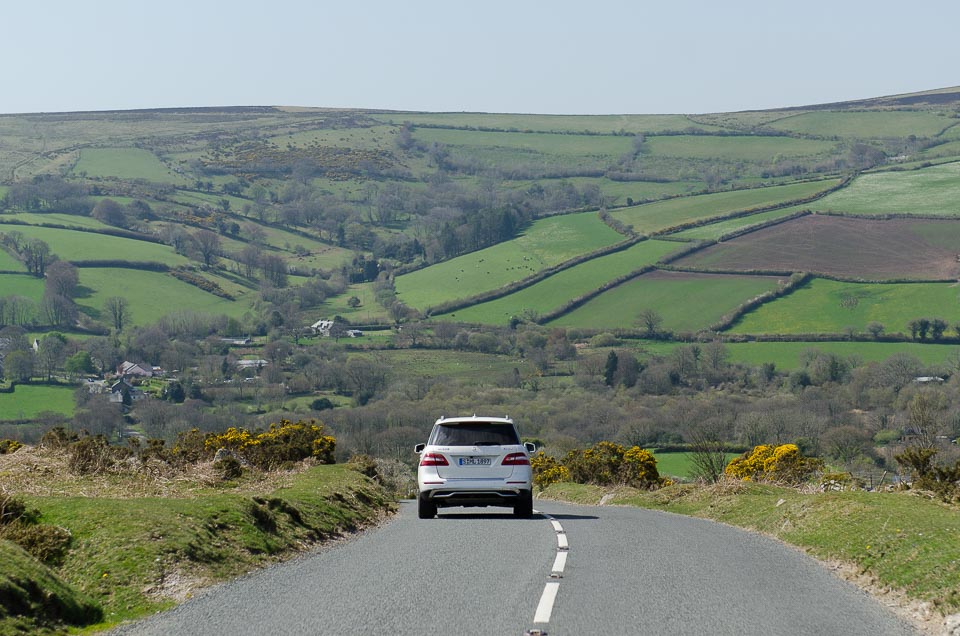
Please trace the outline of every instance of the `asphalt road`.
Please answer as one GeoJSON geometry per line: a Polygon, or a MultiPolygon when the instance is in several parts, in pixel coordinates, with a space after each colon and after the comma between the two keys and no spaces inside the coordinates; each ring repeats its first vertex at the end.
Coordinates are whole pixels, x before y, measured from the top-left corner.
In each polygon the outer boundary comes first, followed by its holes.
{"type": "Polygon", "coordinates": [[[519,635],[534,629],[551,636],[609,634],[845,635],[903,635],[917,633],[860,590],[838,579],[806,555],[767,538],[707,521],[633,508],[572,506],[547,502],[534,502],[541,514],[531,519],[514,519],[505,508],[441,510],[438,519],[418,520],[414,504],[405,502],[395,520],[331,548],[215,588],[176,609],[115,631],[119,635],[312,635],[316,634],[519,635]]]}

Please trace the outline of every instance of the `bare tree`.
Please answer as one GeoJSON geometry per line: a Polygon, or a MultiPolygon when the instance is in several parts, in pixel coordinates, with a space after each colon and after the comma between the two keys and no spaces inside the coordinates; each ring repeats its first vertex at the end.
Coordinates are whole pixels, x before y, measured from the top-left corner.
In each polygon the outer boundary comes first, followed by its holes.
{"type": "Polygon", "coordinates": [[[111,318],[113,327],[118,333],[122,331],[128,320],[127,312],[128,306],[126,298],[117,296],[107,298],[104,302],[104,311],[111,318]]]}
{"type": "Polygon", "coordinates": [[[210,267],[215,264],[220,253],[221,245],[219,236],[214,232],[207,230],[200,230],[192,236],[197,252],[206,267],[210,267]]]}
{"type": "Polygon", "coordinates": [[[648,335],[655,335],[663,321],[662,317],[656,310],[647,308],[641,311],[638,315],[638,323],[643,327],[648,335]]]}

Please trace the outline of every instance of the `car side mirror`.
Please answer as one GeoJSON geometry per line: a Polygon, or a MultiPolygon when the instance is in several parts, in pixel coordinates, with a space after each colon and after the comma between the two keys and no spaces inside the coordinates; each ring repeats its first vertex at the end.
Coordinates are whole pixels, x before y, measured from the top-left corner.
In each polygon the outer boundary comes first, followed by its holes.
{"type": "Polygon", "coordinates": [[[414,446],[414,450],[416,454],[422,453],[425,448],[426,444],[422,443],[419,443],[414,446]]]}
{"type": "Polygon", "coordinates": [[[530,442],[526,442],[525,441],[524,446],[528,452],[532,454],[536,452],[536,446],[534,443],[530,442]]]}

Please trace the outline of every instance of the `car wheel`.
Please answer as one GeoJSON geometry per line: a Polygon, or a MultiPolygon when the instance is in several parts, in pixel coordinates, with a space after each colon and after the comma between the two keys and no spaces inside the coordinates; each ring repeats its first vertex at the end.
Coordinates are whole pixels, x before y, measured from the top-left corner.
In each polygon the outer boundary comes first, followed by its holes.
{"type": "Polygon", "coordinates": [[[421,519],[431,519],[435,517],[437,513],[437,508],[436,504],[429,500],[426,495],[422,494],[418,496],[418,517],[421,519]]]}
{"type": "Polygon", "coordinates": [[[533,512],[533,500],[531,491],[526,491],[521,493],[517,502],[514,507],[514,515],[518,517],[524,517],[524,518],[532,516],[533,512]]]}

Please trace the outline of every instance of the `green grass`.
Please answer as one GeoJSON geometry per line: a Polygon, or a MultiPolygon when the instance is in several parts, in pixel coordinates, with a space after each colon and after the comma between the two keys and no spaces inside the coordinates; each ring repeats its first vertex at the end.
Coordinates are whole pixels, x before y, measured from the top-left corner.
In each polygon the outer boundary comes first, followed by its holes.
{"type": "MultiPolygon", "coordinates": [[[[497,377],[509,375],[517,367],[522,373],[532,368],[528,361],[511,356],[495,354],[487,354],[465,351],[410,349],[399,349],[356,354],[383,361],[388,364],[392,375],[397,378],[452,378],[462,380],[470,380],[476,383],[495,382],[497,377]]],[[[466,405],[451,405],[450,412],[460,410],[466,412],[477,407],[466,405]]]]}
{"type": "Polygon", "coordinates": [[[466,298],[528,277],[544,269],[561,263],[575,257],[618,242],[624,238],[603,223],[594,212],[544,218],[535,222],[518,238],[410,273],[397,277],[395,282],[398,298],[409,306],[421,309],[459,298],[466,298]]]}
{"type": "MultiPolygon", "coordinates": [[[[654,454],[657,461],[657,467],[659,474],[663,477],[678,478],[682,480],[692,479],[694,476],[693,453],[685,452],[655,452],[654,454]]],[[[740,454],[735,453],[726,453],[726,459],[727,463],[740,454]]]]}
{"type": "Polygon", "coordinates": [[[895,172],[881,172],[861,175],[847,187],[829,195],[811,205],[811,209],[822,211],[833,211],[864,215],[883,214],[909,214],[943,216],[960,216],[960,162],[952,162],[918,170],[895,172]]]}
{"type": "Polygon", "coordinates": [[[610,214],[614,218],[633,227],[636,231],[647,233],[660,231],[685,223],[773,205],[781,204],[811,196],[836,185],[837,181],[828,180],[734,191],[678,198],[615,210],[610,214]]]}
{"type": "MultiPolygon", "coordinates": [[[[27,274],[0,274],[0,297],[7,296],[22,296],[38,302],[43,298],[44,280],[27,274]]],[[[20,264],[15,262],[8,268],[12,270],[19,269],[24,268],[15,266],[20,264]]],[[[7,267],[0,262],[0,268],[5,268],[7,267]]]]}
{"type": "Polygon", "coordinates": [[[569,313],[547,324],[551,326],[608,329],[635,329],[638,315],[645,309],[655,309],[663,318],[662,329],[678,332],[695,331],[709,327],[748,299],[776,288],[778,279],[770,277],[709,275],[659,272],[638,277],[602,294],[569,313]]]}
{"type": "MultiPolygon", "coordinates": [[[[32,225],[53,224],[68,227],[74,227],[96,229],[101,229],[111,227],[91,217],[59,213],[37,213],[19,212],[19,213],[0,215],[0,220],[4,220],[9,219],[32,225]]],[[[13,231],[17,229],[13,226],[0,226],[0,231],[13,231]]]]}
{"type": "Polygon", "coordinates": [[[416,131],[414,136],[417,140],[428,144],[437,143],[453,146],[510,148],[530,152],[572,156],[595,155],[615,158],[632,151],[632,137],[624,136],[594,136],[563,134],[535,133],[524,134],[501,132],[488,132],[423,128],[416,131]]]}
{"type": "Polygon", "coordinates": [[[681,247],[673,242],[651,240],[641,242],[623,251],[593,259],[569,269],[560,272],[538,283],[502,298],[459,310],[445,316],[461,322],[492,324],[506,324],[512,316],[521,316],[530,312],[541,315],[557,309],[566,302],[600,287],[612,279],[656,262],[665,255],[681,247]]]}
{"type": "MultiPolygon", "coordinates": [[[[11,271],[25,271],[24,265],[10,254],[6,249],[0,248],[0,270],[11,271]]],[[[2,233],[2,228],[0,228],[0,233],[2,233]]]]}
{"type": "Polygon", "coordinates": [[[697,124],[684,115],[544,115],[465,113],[388,113],[372,115],[374,119],[399,124],[406,122],[460,127],[479,127],[508,130],[548,132],[552,131],[612,133],[622,131],[633,134],[683,130],[693,126],[706,130],[721,130],[713,126],[697,124]]]}
{"type": "Polygon", "coordinates": [[[905,137],[911,135],[922,137],[930,137],[956,122],[947,116],[933,113],[916,111],[850,112],[833,112],[817,111],[787,117],[767,125],[772,128],[810,135],[862,138],[905,137]]]}
{"type": "Polygon", "coordinates": [[[103,314],[104,301],[110,297],[117,296],[126,298],[128,302],[130,325],[144,325],[154,323],[162,316],[184,309],[200,313],[223,314],[238,318],[250,309],[250,302],[232,301],[221,298],[178,280],[166,273],[113,268],[81,268],[80,273],[80,285],[89,290],[88,294],[76,300],[81,310],[95,319],[109,322],[109,318],[103,314]]]}
{"type": "Polygon", "coordinates": [[[725,345],[730,354],[730,361],[752,366],[758,366],[765,363],[774,363],[777,370],[784,371],[791,371],[801,367],[804,353],[812,349],[844,357],[854,357],[866,362],[880,362],[896,354],[906,354],[918,358],[924,365],[931,366],[942,365],[955,358],[960,351],[960,345],[938,345],[903,342],[892,343],[884,342],[747,342],[745,343],[732,343],[725,345]]]}
{"type": "MultiPolygon", "coordinates": [[[[947,616],[960,610],[960,513],[957,508],[907,492],[841,492],[802,494],[796,490],[760,484],[745,484],[739,488],[705,488],[693,485],[674,485],[651,493],[623,489],[608,503],[649,508],[704,518],[764,533],[801,548],[816,558],[852,564],[859,573],[875,579],[879,585],[902,591],[911,599],[933,603],[935,610],[947,616]]],[[[585,504],[597,504],[606,491],[596,486],[563,483],[550,486],[541,497],[585,504]]]]}
{"type": "Polygon", "coordinates": [[[0,393],[0,421],[34,419],[42,412],[52,412],[72,416],[75,408],[74,395],[76,387],[70,386],[26,385],[21,384],[16,386],[13,393],[0,393]]]}
{"type": "Polygon", "coordinates": [[[365,283],[350,285],[344,294],[329,298],[324,302],[323,307],[314,311],[317,320],[325,316],[339,315],[356,324],[368,324],[376,322],[386,322],[390,320],[386,309],[376,301],[374,283],[365,283]],[[350,307],[348,303],[349,299],[355,296],[360,300],[361,304],[355,308],[350,307]]]}
{"type": "Polygon", "coordinates": [[[89,177],[111,177],[121,179],[142,179],[150,181],[177,184],[185,183],[189,180],[168,169],[151,151],[137,148],[119,147],[117,148],[89,148],[81,150],[80,157],[73,171],[77,175],[84,173],[89,177]]]}
{"type": "Polygon", "coordinates": [[[51,251],[62,259],[71,261],[115,259],[134,261],[150,261],[163,263],[173,266],[187,264],[188,258],[175,253],[171,246],[148,242],[89,232],[83,232],[74,230],[28,226],[17,226],[17,230],[27,237],[43,240],[50,246],[51,251]]]}
{"type": "Polygon", "coordinates": [[[723,236],[735,231],[764,223],[771,220],[784,217],[809,208],[809,205],[788,207],[717,222],[685,230],[671,235],[675,237],[693,240],[718,240],[723,236]]]}
{"type": "Polygon", "coordinates": [[[725,161],[771,161],[775,158],[786,158],[826,156],[835,148],[835,142],[784,137],[742,136],[726,136],[720,137],[696,135],[687,136],[679,135],[675,136],[652,137],[647,142],[651,157],[678,157],[696,159],[721,159],[725,161]]]}
{"type": "Polygon", "coordinates": [[[140,617],[171,606],[173,600],[146,592],[166,577],[204,585],[229,579],[284,558],[292,557],[321,537],[331,536],[373,522],[379,513],[392,506],[377,487],[358,473],[340,465],[319,466],[281,480],[287,483],[269,492],[251,480],[170,496],[41,496],[25,497],[29,505],[42,511],[42,522],[66,527],[73,536],[73,545],[58,573],[66,582],[103,606],[105,616],[104,627],[140,617]],[[269,514],[276,524],[272,530],[257,522],[254,511],[262,518],[269,514]]]}
{"type": "Polygon", "coordinates": [[[882,323],[888,333],[910,333],[906,323],[916,318],[940,317],[951,325],[960,320],[960,288],[951,283],[871,284],[847,283],[821,279],[815,279],[793,293],[762,306],[744,316],[729,332],[740,334],[767,333],[795,334],[810,333],[838,333],[847,327],[854,327],[862,333],[867,323],[874,321],[882,323]]]}

